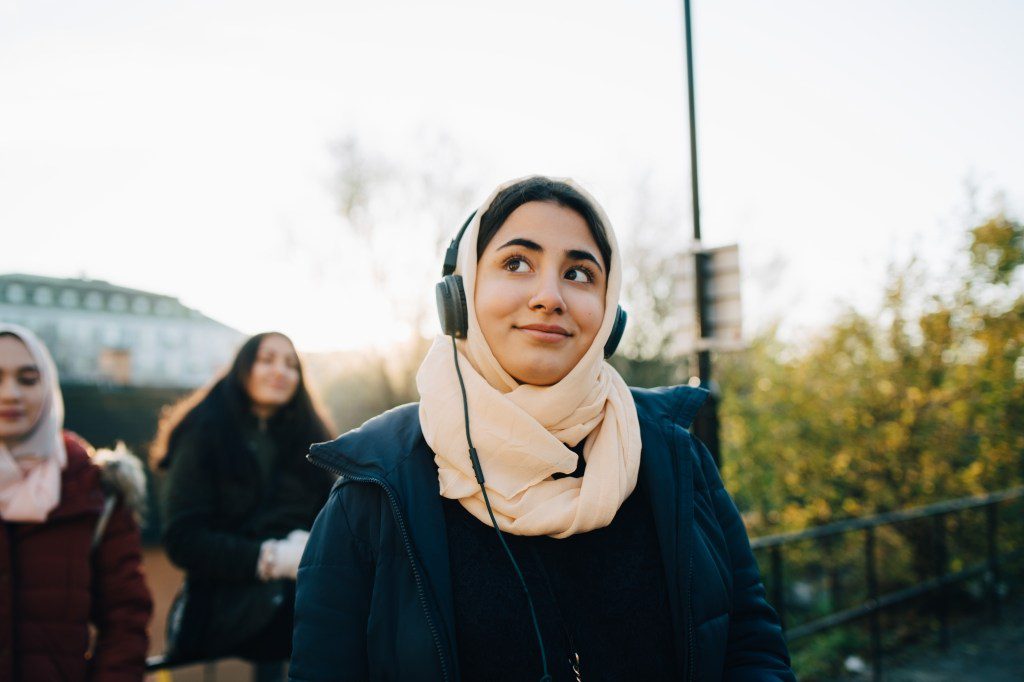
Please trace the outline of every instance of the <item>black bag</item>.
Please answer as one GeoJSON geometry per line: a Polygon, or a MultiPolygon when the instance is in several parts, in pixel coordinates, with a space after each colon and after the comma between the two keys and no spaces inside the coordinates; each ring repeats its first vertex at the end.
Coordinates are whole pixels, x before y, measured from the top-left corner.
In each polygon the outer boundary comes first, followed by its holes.
{"type": "Polygon", "coordinates": [[[167,618],[166,655],[168,660],[179,664],[189,661],[205,661],[234,655],[236,647],[259,633],[271,623],[279,609],[288,607],[285,602],[287,591],[285,581],[231,583],[186,580],[172,604],[167,618]]]}

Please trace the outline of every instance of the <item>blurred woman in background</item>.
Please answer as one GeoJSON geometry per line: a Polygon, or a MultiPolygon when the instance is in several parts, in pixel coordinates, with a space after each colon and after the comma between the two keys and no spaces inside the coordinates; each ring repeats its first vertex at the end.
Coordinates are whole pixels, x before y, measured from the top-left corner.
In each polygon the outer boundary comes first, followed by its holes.
{"type": "Polygon", "coordinates": [[[170,560],[186,572],[186,583],[168,617],[169,659],[183,661],[235,656],[254,661],[286,660],[290,656],[295,576],[310,526],[327,497],[333,477],[306,462],[305,455],[311,443],[328,440],[330,431],[305,382],[301,364],[291,341],[281,333],[262,333],[245,341],[226,374],[169,410],[163,418],[150,456],[167,474],[164,501],[163,541],[170,560]]]}
{"type": "Polygon", "coordinates": [[[145,479],[140,462],[123,450],[104,458],[92,458],[88,444],[73,434],[62,430],[64,407],[55,366],[45,346],[31,331],[14,325],[0,323],[0,680],[142,680],[148,643],[147,627],[153,605],[141,571],[141,536],[137,516],[144,495],[145,479]],[[90,625],[96,629],[96,638],[90,647],[90,625]]]}

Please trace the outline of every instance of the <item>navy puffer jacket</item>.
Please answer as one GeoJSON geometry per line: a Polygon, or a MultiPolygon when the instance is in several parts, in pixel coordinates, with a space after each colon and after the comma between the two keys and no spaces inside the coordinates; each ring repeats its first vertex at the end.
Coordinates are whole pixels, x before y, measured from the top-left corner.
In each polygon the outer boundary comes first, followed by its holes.
{"type": "MultiPolygon", "coordinates": [[[[312,446],[310,458],[315,463],[342,476],[315,523],[298,575],[291,680],[459,680],[447,538],[433,455],[420,433],[417,405],[405,405],[384,414],[331,442],[312,446]]],[[[794,680],[778,619],[768,602],[740,515],[726,491],[707,449],[686,430],[707,393],[687,386],[661,389],[633,389],[643,440],[640,474],[649,493],[668,588],[679,680],[794,680]]]]}

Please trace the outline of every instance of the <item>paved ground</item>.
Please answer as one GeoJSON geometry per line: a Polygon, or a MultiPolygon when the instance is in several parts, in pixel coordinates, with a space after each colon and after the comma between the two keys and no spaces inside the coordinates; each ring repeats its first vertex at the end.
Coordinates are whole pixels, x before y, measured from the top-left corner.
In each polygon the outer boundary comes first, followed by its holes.
{"type": "Polygon", "coordinates": [[[886,667],[884,678],[887,682],[1024,682],[1024,601],[1004,607],[1000,626],[980,619],[972,624],[964,624],[953,631],[953,642],[948,652],[931,649],[917,651],[899,663],[895,662],[886,667]]]}

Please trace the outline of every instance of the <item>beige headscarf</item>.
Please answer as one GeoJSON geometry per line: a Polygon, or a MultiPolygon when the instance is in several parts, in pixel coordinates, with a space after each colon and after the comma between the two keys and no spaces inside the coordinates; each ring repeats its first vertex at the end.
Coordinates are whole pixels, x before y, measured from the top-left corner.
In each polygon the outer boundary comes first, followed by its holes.
{"type": "MultiPolygon", "coordinates": [[[[623,379],[603,358],[603,349],[612,329],[620,291],[622,269],[614,233],[600,206],[581,188],[569,180],[562,180],[589,200],[605,224],[612,247],[603,323],[590,349],[566,377],[552,386],[521,385],[501,367],[485,340],[476,317],[474,299],[480,218],[500,191],[520,179],[498,187],[476,213],[460,243],[456,274],[462,275],[468,304],[468,337],[458,342],[459,364],[466,384],[472,437],[480,459],[492,508],[501,530],[518,535],[546,535],[559,538],[607,526],[636,485],[642,445],[634,400],[623,379]],[[569,449],[584,439],[585,475],[552,479],[554,473],[570,474],[577,467],[577,455],[569,449]]],[[[469,459],[462,404],[450,338],[438,336],[418,372],[417,383],[421,398],[418,416],[425,439],[436,455],[441,496],[458,500],[472,515],[490,526],[490,520],[469,459]]]]}
{"type": "Polygon", "coordinates": [[[0,519],[13,522],[43,522],[59,502],[61,471],[66,464],[67,456],[62,433],[63,417],[63,402],[55,365],[45,346],[31,331],[17,325],[0,323],[0,333],[12,333],[24,343],[39,370],[46,393],[40,414],[28,433],[15,443],[0,444],[0,519]]]}

